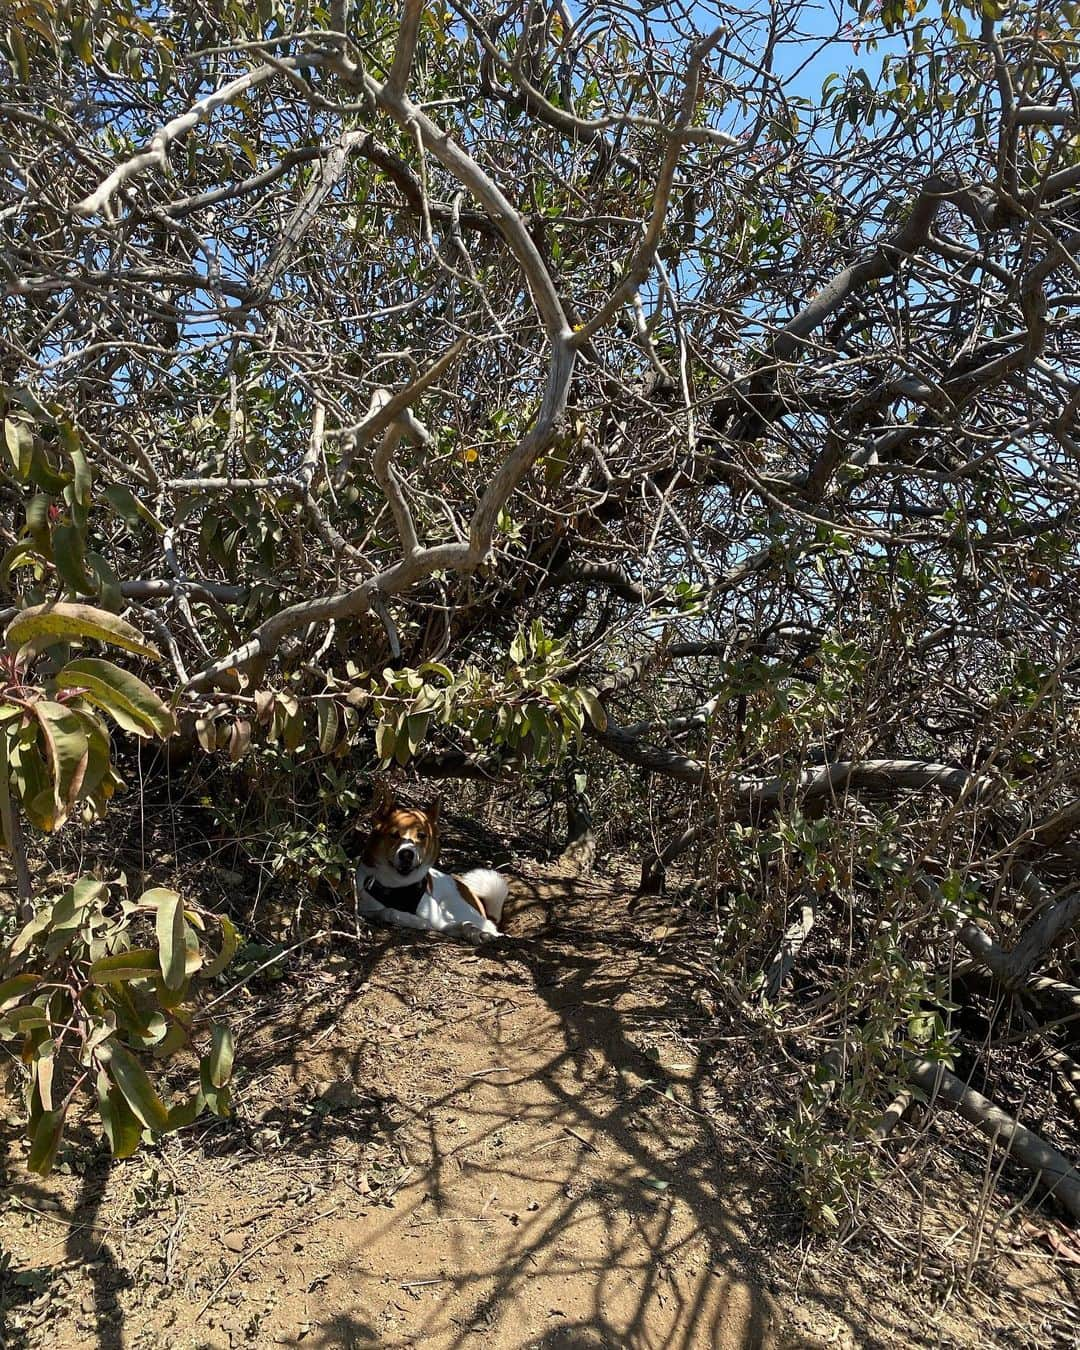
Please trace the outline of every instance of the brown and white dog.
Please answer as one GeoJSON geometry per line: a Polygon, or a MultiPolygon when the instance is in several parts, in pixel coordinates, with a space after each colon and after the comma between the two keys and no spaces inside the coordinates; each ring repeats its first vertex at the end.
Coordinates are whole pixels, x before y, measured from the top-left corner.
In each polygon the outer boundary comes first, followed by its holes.
{"type": "Polygon", "coordinates": [[[508,885],[498,873],[489,869],[474,869],[458,877],[437,870],[434,865],[439,855],[439,807],[437,802],[422,810],[401,805],[381,783],[376,789],[372,822],[356,873],[357,910],[367,918],[409,928],[432,930],[478,943],[497,937],[508,885]]]}

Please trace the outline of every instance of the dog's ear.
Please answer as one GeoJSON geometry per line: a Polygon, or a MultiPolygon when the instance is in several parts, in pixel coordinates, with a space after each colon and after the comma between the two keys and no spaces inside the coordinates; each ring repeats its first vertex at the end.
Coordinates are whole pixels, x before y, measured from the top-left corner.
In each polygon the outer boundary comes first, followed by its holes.
{"type": "Polygon", "coordinates": [[[384,779],[375,779],[373,786],[372,815],[376,818],[386,814],[394,803],[394,795],[390,787],[384,779]]]}
{"type": "Polygon", "coordinates": [[[433,824],[437,823],[439,818],[441,807],[441,798],[435,797],[425,808],[425,812],[433,824]]]}

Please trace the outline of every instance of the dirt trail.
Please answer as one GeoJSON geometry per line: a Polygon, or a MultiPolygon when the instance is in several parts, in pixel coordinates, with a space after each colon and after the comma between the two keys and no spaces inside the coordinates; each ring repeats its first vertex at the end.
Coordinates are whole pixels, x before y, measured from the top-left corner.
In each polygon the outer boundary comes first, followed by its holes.
{"type": "MultiPolygon", "coordinates": [[[[778,1234],[788,1227],[783,1182],[750,1140],[746,1122],[710,1096],[718,1065],[704,1066],[680,1033],[711,1018],[680,956],[692,943],[664,943],[653,919],[629,920],[622,895],[580,883],[521,883],[515,943],[497,955],[408,934],[375,932],[358,958],[353,946],[252,998],[240,1023],[243,1062],[234,1121],[210,1124],[119,1166],[76,1146],[64,1172],[39,1185],[11,1160],[11,1199],[0,1220],[0,1239],[18,1273],[6,1345],[70,1347],[388,1346],[675,1350],[827,1345],[907,1345],[903,1311],[860,1290],[808,1310],[779,1289],[778,1234]],[[80,1156],[97,1158],[80,1177],[80,1156]]],[[[964,1337],[921,1335],[916,1344],[964,1345],[964,1337]]]]}
{"type": "Polygon", "coordinates": [[[752,1203],[737,1148],[719,1148],[714,1128],[684,1103],[670,1080],[690,1071],[689,1053],[664,1041],[687,983],[679,966],[648,951],[625,925],[625,906],[599,887],[521,885],[518,890],[520,948],[496,957],[422,937],[376,932],[358,970],[351,952],[295,998],[284,990],[276,1008],[253,1010],[247,1029],[236,1125],[209,1127],[199,1146],[189,1138],[110,1171],[15,1185],[20,1204],[5,1217],[3,1237],[20,1267],[40,1251],[44,1216],[75,1218],[67,1245],[69,1287],[14,1320],[27,1344],[184,1347],[253,1344],[548,1347],[738,1347],[774,1344],[774,1314],[752,1278],[752,1203]]]}
{"type": "Polygon", "coordinates": [[[342,1254],[300,1312],[342,1340],[454,1347],[482,1336],[504,1346],[748,1346],[766,1343],[770,1314],[749,1283],[731,1269],[730,1248],[749,1249],[737,1212],[751,1207],[718,1173],[716,1144],[707,1125],[667,1096],[661,1070],[635,1043],[629,1024],[648,1025],[651,1000],[665,1007],[664,969],[644,988],[638,961],[601,946],[571,955],[561,948],[532,967],[484,956],[432,955],[428,944],[403,960],[415,979],[369,980],[380,989],[381,1027],[366,1026],[362,1010],[349,1015],[358,1077],[375,1068],[406,1116],[397,1135],[410,1171],[390,1209],[327,1219],[321,1238],[342,1254]]]}

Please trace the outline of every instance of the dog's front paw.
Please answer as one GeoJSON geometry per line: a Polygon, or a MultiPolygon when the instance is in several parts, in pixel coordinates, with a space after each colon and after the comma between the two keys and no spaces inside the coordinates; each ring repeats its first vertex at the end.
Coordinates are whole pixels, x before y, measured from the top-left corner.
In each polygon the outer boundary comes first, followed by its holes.
{"type": "Polygon", "coordinates": [[[482,946],[497,940],[500,934],[491,934],[473,923],[460,923],[444,930],[445,935],[465,942],[476,947],[482,946]]]}

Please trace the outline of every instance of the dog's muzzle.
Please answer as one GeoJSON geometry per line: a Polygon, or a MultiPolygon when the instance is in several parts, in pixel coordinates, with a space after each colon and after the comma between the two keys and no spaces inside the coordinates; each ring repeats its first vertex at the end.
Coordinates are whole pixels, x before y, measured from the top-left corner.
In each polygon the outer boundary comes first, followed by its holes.
{"type": "Polygon", "coordinates": [[[396,871],[403,876],[407,875],[415,869],[419,861],[419,855],[414,847],[404,846],[397,851],[394,858],[393,865],[396,871]]]}

